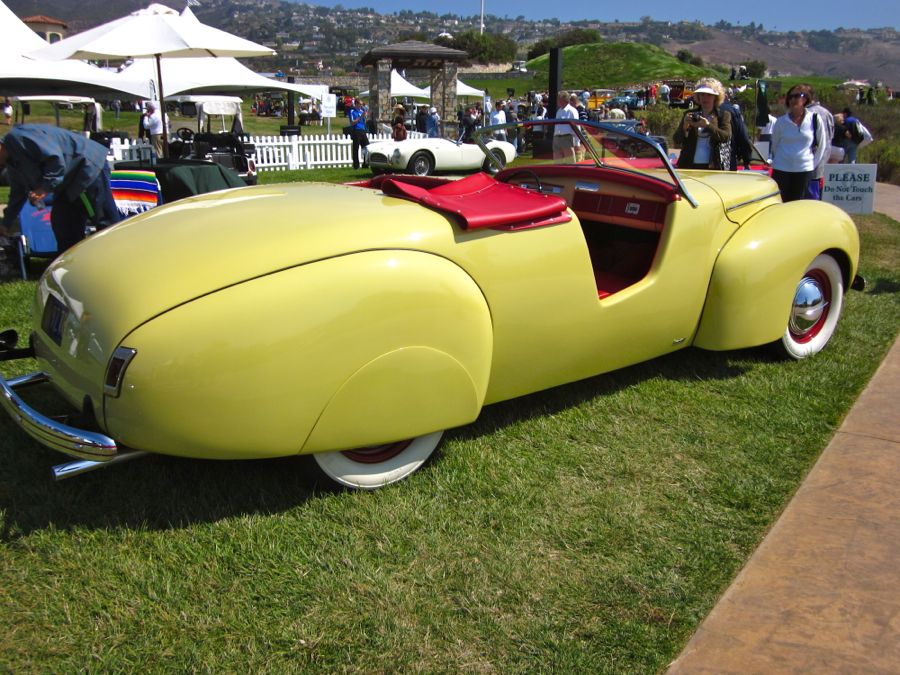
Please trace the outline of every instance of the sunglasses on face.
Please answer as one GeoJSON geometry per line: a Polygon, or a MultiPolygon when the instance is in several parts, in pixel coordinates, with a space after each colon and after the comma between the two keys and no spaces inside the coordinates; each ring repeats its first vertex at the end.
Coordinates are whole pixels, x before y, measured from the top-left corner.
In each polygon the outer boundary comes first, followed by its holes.
{"type": "Polygon", "coordinates": [[[794,93],[788,96],[788,100],[791,100],[799,98],[806,98],[806,94],[802,93],[794,93]]]}

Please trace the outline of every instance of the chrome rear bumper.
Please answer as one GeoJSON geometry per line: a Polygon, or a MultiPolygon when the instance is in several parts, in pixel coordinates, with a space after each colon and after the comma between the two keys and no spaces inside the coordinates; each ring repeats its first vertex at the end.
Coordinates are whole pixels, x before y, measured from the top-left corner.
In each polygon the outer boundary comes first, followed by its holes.
{"type": "Polygon", "coordinates": [[[45,446],[77,459],[103,462],[113,460],[118,453],[118,447],[114,440],[100,433],[83,430],[60,423],[38,412],[29,406],[16,394],[15,389],[50,382],[50,376],[44,372],[36,372],[7,380],[0,376],[0,403],[21,429],[45,446]]]}
{"type": "Polygon", "coordinates": [[[0,403],[20,428],[43,445],[79,460],[52,467],[52,474],[56,481],[123,462],[149,454],[144,451],[119,448],[114,440],[100,433],[83,430],[60,423],[45,416],[31,408],[15,393],[14,389],[49,382],[51,378],[46,372],[37,372],[7,380],[0,375],[0,403]]]}

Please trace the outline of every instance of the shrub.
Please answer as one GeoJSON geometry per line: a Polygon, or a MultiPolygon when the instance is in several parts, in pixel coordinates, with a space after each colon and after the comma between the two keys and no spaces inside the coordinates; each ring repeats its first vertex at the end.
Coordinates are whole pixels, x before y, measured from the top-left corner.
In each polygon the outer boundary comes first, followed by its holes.
{"type": "Polygon", "coordinates": [[[659,104],[639,113],[639,116],[646,120],[651,134],[658,135],[666,137],[671,148],[672,146],[672,137],[680,122],[685,110],[672,108],[663,104],[659,104]]]}
{"type": "Polygon", "coordinates": [[[900,185],[900,140],[877,140],[859,151],[858,162],[868,164],[877,164],[877,181],[900,185]]]}

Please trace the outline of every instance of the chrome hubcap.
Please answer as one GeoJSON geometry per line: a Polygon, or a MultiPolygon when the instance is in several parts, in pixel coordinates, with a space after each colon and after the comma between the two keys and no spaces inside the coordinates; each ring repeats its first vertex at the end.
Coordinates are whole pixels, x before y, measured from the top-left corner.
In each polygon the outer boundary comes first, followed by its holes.
{"type": "Polygon", "coordinates": [[[824,290],[820,281],[811,276],[806,276],[800,281],[795,294],[789,324],[790,332],[797,336],[805,336],[817,326],[827,311],[829,303],[824,290]]]}

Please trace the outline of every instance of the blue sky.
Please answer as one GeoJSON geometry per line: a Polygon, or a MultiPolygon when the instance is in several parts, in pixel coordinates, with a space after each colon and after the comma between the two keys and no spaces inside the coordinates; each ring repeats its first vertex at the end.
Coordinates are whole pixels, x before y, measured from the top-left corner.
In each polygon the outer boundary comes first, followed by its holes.
{"type": "MultiPolygon", "coordinates": [[[[646,0],[628,3],[620,1],[574,0],[553,3],[546,0],[484,0],[485,14],[514,17],[522,15],[529,19],[556,17],[562,21],[593,19],[604,21],[636,21],[646,14],[656,20],[698,20],[709,25],[723,19],[737,25],[748,25],[751,21],[762,24],[766,29],[782,31],[816,30],[855,27],[859,28],[896,27],[900,24],[900,4],[895,0],[819,0],[790,3],[767,0],[760,2],[743,1],[720,3],[696,2],[674,2],[670,0],[646,0]]],[[[340,4],[347,8],[370,7],[381,13],[391,13],[403,10],[421,11],[426,10],[440,14],[451,12],[464,16],[477,15],[481,12],[480,0],[349,0],[305,0],[310,4],[333,6],[340,4]]]]}

